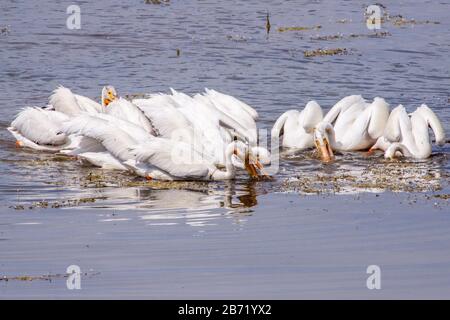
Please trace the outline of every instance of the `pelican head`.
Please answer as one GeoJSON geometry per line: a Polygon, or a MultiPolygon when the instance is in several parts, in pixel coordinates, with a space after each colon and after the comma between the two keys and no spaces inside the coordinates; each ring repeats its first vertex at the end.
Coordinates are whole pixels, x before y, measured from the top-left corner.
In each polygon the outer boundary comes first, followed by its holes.
{"type": "Polygon", "coordinates": [[[330,144],[330,136],[334,134],[334,130],[331,124],[325,122],[321,122],[313,129],[314,135],[314,142],[321,159],[325,162],[331,162],[334,158],[334,154],[330,144]]]}
{"type": "MultiPolygon", "coordinates": [[[[239,141],[235,141],[234,145],[233,154],[242,161],[243,167],[248,173],[252,178],[256,178],[260,177],[258,170],[261,172],[262,176],[269,176],[264,172],[264,168],[258,159],[252,152],[249,146],[239,141]]],[[[238,168],[242,166],[238,164],[238,168]]]]}
{"type": "Polygon", "coordinates": [[[102,105],[105,107],[107,107],[110,103],[118,98],[118,96],[116,90],[113,86],[108,85],[108,86],[103,87],[102,92],[102,105]]]}

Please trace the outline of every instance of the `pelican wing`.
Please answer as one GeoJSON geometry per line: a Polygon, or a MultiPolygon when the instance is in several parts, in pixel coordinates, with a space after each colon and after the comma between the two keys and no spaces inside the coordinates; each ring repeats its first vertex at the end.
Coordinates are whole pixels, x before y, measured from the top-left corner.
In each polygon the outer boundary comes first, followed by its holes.
{"type": "Polygon", "coordinates": [[[61,124],[69,118],[64,114],[56,111],[51,111],[36,107],[28,107],[19,113],[15,120],[11,123],[11,127],[23,136],[39,145],[61,145],[65,143],[67,138],[65,134],[61,134],[61,124]]]}
{"type": "Polygon", "coordinates": [[[93,100],[87,97],[75,94],[74,93],[75,99],[80,107],[82,109],[91,114],[99,113],[103,113],[104,109],[101,104],[100,104],[93,100]]]}
{"type": "Polygon", "coordinates": [[[70,143],[64,147],[65,148],[59,152],[70,155],[78,155],[82,153],[91,152],[93,153],[107,151],[100,142],[92,138],[86,136],[73,134],[69,136],[70,143]]]}
{"type": "Polygon", "coordinates": [[[162,138],[157,138],[153,140],[130,148],[131,152],[138,161],[146,162],[166,172],[172,176],[179,178],[190,179],[197,179],[207,177],[209,170],[209,168],[205,161],[201,159],[195,159],[196,153],[190,145],[180,142],[174,142],[174,141],[162,138]]]}
{"type": "Polygon", "coordinates": [[[230,113],[236,115],[237,119],[244,115],[244,111],[248,115],[254,120],[258,119],[258,115],[257,111],[250,106],[234,97],[233,96],[224,94],[214,90],[205,88],[205,94],[211,101],[215,103],[216,107],[220,109],[225,111],[225,113],[230,113]]]}
{"type": "Polygon", "coordinates": [[[203,109],[203,112],[210,115],[212,123],[216,124],[228,130],[231,135],[236,135],[240,139],[247,140],[253,144],[256,144],[257,140],[256,124],[252,117],[244,111],[232,114],[225,108],[218,107],[217,100],[216,103],[208,96],[196,94],[193,98],[194,101],[199,104],[199,107],[203,109]]]}
{"type": "Polygon", "coordinates": [[[72,119],[64,124],[63,129],[66,134],[76,134],[86,136],[101,142],[104,147],[115,157],[123,161],[130,159],[129,147],[136,144],[137,140],[132,137],[125,131],[104,119],[98,117],[87,115],[81,115],[72,119]]]}
{"type": "Polygon", "coordinates": [[[323,121],[332,124],[336,119],[339,115],[340,113],[345,111],[350,107],[356,103],[361,103],[366,101],[359,95],[353,95],[345,97],[336,103],[328,112],[323,119],[323,121]]]}
{"type": "Polygon", "coordinates": [[[110,103],[106,109],[106,113],[115,117],[126,120],[137,125],[142,127],[148,132],[153,135],[155,134],[154,130],[150,121],[145,115],[142,110],[140,110],[137,106],[130,102],[122,98],[120,98],[110,103]]]}
{"type": "Polygon", "coordinates": [[[134,99],[133,104],[137,105],[152,122],[158,133],[163,137],[170,138],[178,130],[192,130],[192,126],[185,116],[177,109],[176,103],[171,96],[163,94],[158,95],[154,95],[146,99],[134,99]]]}
{"type": "Polygon", "coordinates": [[[85,152],[78,154],[79,158],[96,166],[104,169],[117,170],[121,170],[125,171],[129,169],[120,162],[120,161],[107,151],[101,151],[99,152],[85,152]]]}

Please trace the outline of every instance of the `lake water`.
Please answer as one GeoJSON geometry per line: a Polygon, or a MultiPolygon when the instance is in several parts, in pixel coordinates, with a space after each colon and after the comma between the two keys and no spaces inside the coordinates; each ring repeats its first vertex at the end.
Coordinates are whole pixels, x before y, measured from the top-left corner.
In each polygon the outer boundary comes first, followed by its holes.
{"type": "Polygon", "coordinates": [[[449,145],[433,149],[433,156],[425,161],[385,161],[381,154],[348,153],[339,155],[333,164],[322,165],[311,151],[282,159],[279,172],[272,181],[251,181],[241,175],[237,181],[214,183],[148,183],[129,174],[102,171],[56,155],[16,149],[6,128],[22,106],[44,106],[52,90],[61,84],[79,93],[99,100],[101,86],[112,83],[122,95],[169,91],[170,87],[193,95],[207,87],[238,97],[259,111],[258,127],[269,130],[278,116],[289,108],[300,108],[313,99],[326,109],[348,94],[362,94],[367,100],[381,95],[394,107],[401,103],[410,111],[426,102],[442,120],[446,133],[450,132],[450,42],[449,1],[383,1],[390,16],[376,35],[365,26],[364,5],[357,1],[173,1],[166,5],[146,4],[142,1],[81,1],[81,30],[66,29],[68,2],[41,1],[37,3],[2,0],[0,7],[0,277],[0,298],[121,298],[450,298],[449,145]],[[65,272],[68,265],[77,265],[82,269],[81,290],[67,290],[65,272]],[[367,290],[367,266],[379,265],[382,276],[382,290],[367,290]],[[348,54],[305,58],[305,50],[344,48],[348,54]],[[279,32],[281,27],[307,27],[313,30],[279,32]],[[266,33],[266,14],[270,13],[271,31],[266,33]]]}

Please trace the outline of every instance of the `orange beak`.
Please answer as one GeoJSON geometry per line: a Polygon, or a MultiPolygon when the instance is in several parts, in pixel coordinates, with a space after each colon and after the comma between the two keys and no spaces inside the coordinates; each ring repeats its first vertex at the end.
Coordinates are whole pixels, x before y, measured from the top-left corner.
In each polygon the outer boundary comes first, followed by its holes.
{"type": "Polygon", "coordinates": [[[325,162],[332,162],[330,161],[334,160],[334,154],[329,143],[327,139],[324,138],[321,144],[318,140],[315,140],[315,144],[320,156],[322,161],[325,162]]]}
{"type": "Polygon", "coordinates": [[[247,171],[252,178],[259,178],[262,174],[262,176],[266,177],[270,176],[264,171],[264,169],[263,165],[259,162],[257,158],[252,155],[248,153],[247,153],[245,158],[245,162],[244,164],[247,171]],[[258,173],[258,169],[261,173],[261,175],[259,174],[258,173]]]}
{"type": "Polygon", "coordinates": [[[103,100],[103,104],[106,106],[108,106],[112,101],[112,100],[108,98],[104,98],[103,100]]]}

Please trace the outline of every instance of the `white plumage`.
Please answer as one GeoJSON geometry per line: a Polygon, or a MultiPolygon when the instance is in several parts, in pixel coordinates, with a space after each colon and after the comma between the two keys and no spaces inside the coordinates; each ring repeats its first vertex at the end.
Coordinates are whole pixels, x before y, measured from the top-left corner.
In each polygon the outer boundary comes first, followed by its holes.
{"type": "Polygon", "coordinates": [[[314,101],[309,101],[302,111],[292,110],[287,111],[278,118],[273,127],[271,133],[272,137],[276,139],[282,135],[281,147],[288,148],[299,150],[303,150],[314,146],[313,129],[323,118],[323,114],[322,109],[318,103],[314,101]]]}
{"type": "Polygon", "coordinates": [[[391,113],[382,137],[381,136],[370,150],[381,149],[385,152],[385,158],[393,158],[400,155],[419,159],[423,159],[427,158],[431,155],[432,149],[428,128],[431,128],[435,136],[436,144],[442,146],[445,142],[445,132],[440,121],[434,112],[427,106],[427,105],[423,104],[412,113],[408,115],[405,108],[401,105],[397,106],[391,113]]]}

